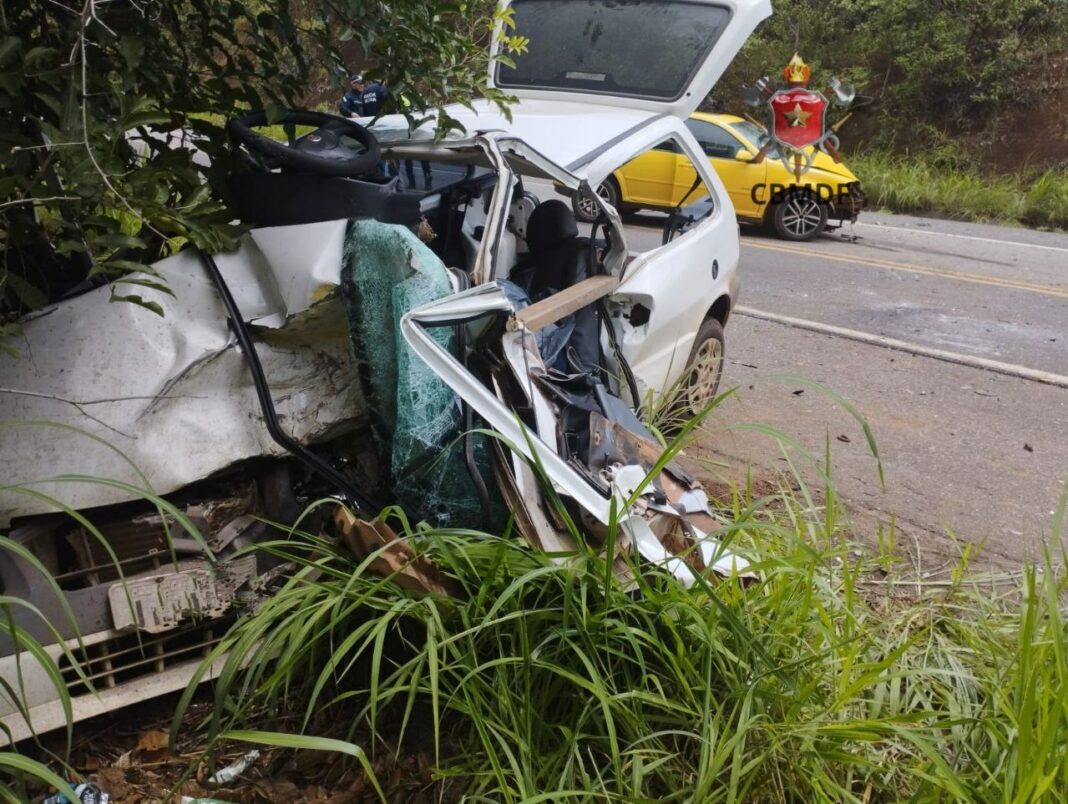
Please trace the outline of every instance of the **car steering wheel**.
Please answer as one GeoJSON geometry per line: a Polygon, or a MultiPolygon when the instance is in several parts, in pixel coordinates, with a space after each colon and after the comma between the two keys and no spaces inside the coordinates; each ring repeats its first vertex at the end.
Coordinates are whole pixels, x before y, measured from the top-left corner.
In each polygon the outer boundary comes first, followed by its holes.
{"type": "Polygon", "coordinates": [[[316,174],[345,177],[359,176],[372,172],[381,159],[381,151],[378,141],[372,133],[354,120],[319,112],[288,109],[276,123],[316,126],[317,130],[301,138],[291,146],[254,132],[253,128],[268,125],[267,112],[259,111],[228,121],[227,129],[231,136],[251,151],[271,159],[277,165],[316,174]],[[342,137],[354,140],[363,150],[356,150],[343,141],[342,137]]]}

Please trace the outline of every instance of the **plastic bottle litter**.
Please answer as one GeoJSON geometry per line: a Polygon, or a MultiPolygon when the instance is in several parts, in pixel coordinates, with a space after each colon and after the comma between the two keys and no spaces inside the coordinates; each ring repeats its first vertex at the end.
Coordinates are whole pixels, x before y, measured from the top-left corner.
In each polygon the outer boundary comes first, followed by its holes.
{"type": "Polygon", "coordinates": [[[69,798],[61,793],[57,793],[44,799],[40,804],[110,804],[110,795],[102,791],[100,787],[93,783],[85,783],[75,785],[72,781],[71,786],[78,797],[77,802],[71,802],[69,798]]]}
{"type": "Polygon", "coordinates": [[[251,764],[259,758],[260,754],[259,750],[253,749],[234,762],[218,771],[204,782],[205,786],[214,787],[225,786],[230,784],[236,780],[247,768],[251,764]]]}

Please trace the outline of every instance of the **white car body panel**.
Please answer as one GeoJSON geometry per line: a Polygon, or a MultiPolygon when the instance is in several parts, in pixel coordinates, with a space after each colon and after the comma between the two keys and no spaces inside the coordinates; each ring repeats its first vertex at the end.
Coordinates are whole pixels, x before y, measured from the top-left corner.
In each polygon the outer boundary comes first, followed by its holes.
{"type": "MultiPolygon", "coordinates": [[[[511,107],[512,119],[510,123],[495,104],[483,99],[472,101],[472,108],[456,105],[447,108],[449,115],[458,121],[471,133],[501,132],[522,140],[558,165],[572,172],[581,172],[594,155],[603,153],[606,143],[620,140],[657,118],[660,114],[643,110],[598,106],[594,107],[570,100],[523,100],[511,107]]],[[[404,116],[394,115],[375,121],[371,128],[385,145],[389,143],[391,134],[407,138],[408,126],[404,116]]],[[[434,122],[430,121],[418,131],[419,136],[432,137],[434,122]]]]}
{"type": "Polygon", "coordinates": [[[664,118],[651,125],[639,135],[605,154],[593,167],[591,185],[601,180],[624,162],[669,137],[679,142],[714,200],[714,210],[711,216],[665,246],[638,255],[626,268],[621,285],[611,298],[626,309],[639,302],[650,310],[650,320],[639,328],[623,323],[620,336],[623,351],[639,384],[639,392],[659,395],[668,392],[686,366],[698,329],[718,299],[728,296],[732,308],[737,290],[737,269],[740,253],[737,222],[728,193],[707,159],[700,156],[701,151],[687,128],[674,118],[664,118]]]}
{"type": "MultiPolygon", "coordinates": [[[[171,492],[247,457],[285,454],[266,432],[243,356],[235,346],[220,299],[194,252],[186,251],[155,264],[175,296],[144,288],[143,295],[165,307],[165,318],[136,305],[110,303],[110,289],[103,287],[45,309],[23,323],[23,354],[16,358],[0,353],[0,453],[11,468],[7,483],[29,483],[36,492],[52,495],[76,509],[115,503],[137,495],[122,489],[89,483],[41,482],[60,473],[102,477],[144,487],[143,473],[157,494],[171,492]]],[[[341,302],[328,298],[339,282],[345,221],[254,230],[237,253],[217,255],[218,263],[247,320],[259,326],[297,333],[308,323],[293,320],[298,313],[333,314],[341,302]]],[[[363,404],[354,372],[327,371],[327,365],[350,363],[346,331],[339,334],[310,342],[261,342],[257,350],[276,393],[278,407],[295,439],[316,441],[348,411],[363,404]]],[[[0,490],[0,527],[12,518],[56,510],[47,501],[11,490],[0,490]]]]}

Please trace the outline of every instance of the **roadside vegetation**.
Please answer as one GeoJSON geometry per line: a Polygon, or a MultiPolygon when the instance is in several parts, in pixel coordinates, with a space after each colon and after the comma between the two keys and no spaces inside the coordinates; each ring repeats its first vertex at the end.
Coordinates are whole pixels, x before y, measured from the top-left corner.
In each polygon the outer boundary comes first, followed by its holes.
{"type": "Polygon", "coordinates": [[[1002,175],[985,174],[973,168],[918,155],[894,155],[884,150],[854,153],[846,159],[849,165],[860,178],[871,209],[979,221],[1013,223],[1042,228],[1068,229],[1068,169],[1048,169],[1037,174],[1021,172],[1002,175]]]}
{"type": "MultiPolygon", "coordinates": [[[[824,459],[815,465],[821,487],[809,489],[796,471],[768,494],[736,485],[717,501],[723,544],[753,560],[758,581],[712,580],[687,590],[656,568],[632,565],[629,583],[612,570],[618,533],[572,556],[549,556],[531,549],[510,526],[499,534],[428,528],[394,509],[383,513],[402,537],[445,576],[449,594],[412,591],[371,569],[379,553],[357,559],[321,522],[336,500],[314,502],[300,524],[255,547],[290,564],[272,595],[242,616],[203,665],[226,658],[200,738],[207,753],[233,740],[332,751],[366,775],[365,800],[408,801],[411,780],[380,780],[375,772],[409,753],[428,758],[423,788],[431,800],[510,801],[885,801],[889,800],[1062,801],[1068,788],[1068,663],[1065,555],[1048,553],[1038,565],[1011,575],[973,571],[971,548],[962,548],[959,563],[934,578],[920,575],[898,556],[891,525],[875,550],[853,545],[824,459]]],[[[0,767],[18,779],[0,793],[16,801],[35,785],[79,777],[56,758],[50,770],[6,751],[0,767]]],[[[173,740],[194,697],[192,684],[176,709],[173,740]]],[[[1049,541],[1060,545],[1066,515],[1063,499],[1049,541]]],[[[583,531],[559,509],[568,528],[583,531]]]]}
{"type": "Polygon", "coordinates": [[[502,535],[408,528],[405,537],[456,582],[459,591],[453,598],[405,592],[317,535],[297,532],[265,548],[298,568],[274,597],[234,629],[218,651],[232,651],[217,690],[212,734],[285,713],[302,729],[360,743],[369,755],[399,750],[410,740],[432,745],[435,784],[447,801],[464,794],[476,801],[878,801],[893,800],[1018,801],[1063,800],[1068,789],[1068,710],[1063,555],[1007,578],[971,574],[966,556],[943,580],[909,579],[892,554],[892,529],[882,552],[859,559],[841,533],[838,503],[829,485],[819,506],[803,486],[758,499],[740,488],[725,502],[724,541],[756,560],[760,582],[720,581],[687,590],[660,572],[634,567],[634,589],[620,583],[604,553],[592,550],[559,563],[530,549],[510,532],[502,535]]]}
{"type": "MultiPolygon", "coordinates": [[[[822,87],[834,75],[858,90],[858,106],[840,132],[845,158],[876,208],[973,220],[1015,222],[1038,227],[1068,228],[1068,112],[1068,16],[1063,3],[1046,0],[993,0],[983,3],[932,3],[927,0],[883,0],[879,2],[776,0],[774,15],[756,30],[705,104],[709,110],[738,113],[751,112],[741,101],[739,87],[767,74],[774,79],[796,49],[813,66],[813,87],[822,87]]],[[[842,118],[842,110],[833,111],[832,122],[842,118]]]]}

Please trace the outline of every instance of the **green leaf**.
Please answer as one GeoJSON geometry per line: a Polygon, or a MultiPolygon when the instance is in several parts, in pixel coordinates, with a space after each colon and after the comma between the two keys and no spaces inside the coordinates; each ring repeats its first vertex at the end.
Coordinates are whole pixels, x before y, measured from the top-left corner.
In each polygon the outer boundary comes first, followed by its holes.
{"type": "Polygon", "coordinates": [[[39,68],[46,61],[56,56],[58,52],[55,48],[42,46],[29,48],[23,59],[23,67],[28,70],[39,68]]]}
{"type": "Polygon", "coordinates": [[[173,124],[173,118],[170,114],[160,111],[154,111],[150,110],[133,113],[123,118],[122,124],[125,129],[132,129],[141,126],[152,125],[173,124]]]}
{"type": "Polygon", "coordinates": [[[315,750],[342,753],[357,759],[383,802],[387,801],[364,750],[352,743],[330,738],[274,732],[247,730],[236,730],[222,733],[219,738],[272,746],[304,750],[315,750]]]}
{"type": "Polygon", "coordinates": [[[39,309],[43,307],[47,304],[47,298],[43,292],[23,279],[18,275],[10,272],[6,274],[7,282],[20,302],[27,307],[33,310],[39,309]]]}
{"type": "Polygon", "coordinates": [[[121,278],[114,281],[114,284],[130,284],[149,288],[169,295],[174,297],[174,292],[164,283],[141,278],[121,278]]]}
{"type": "Polygon", "coordinates": [[[16,771],[19,774],[37,779],[55,788],[70,801],[75,802],[80,801],[80,797],[75,793],[71,785],[46,766],[32,759],[10,751],[5,751],[0,754],[0,768],[16,771]]]}
{"type": "Polygon", "coordinates": [[[127,67],[131,70],[137,70],[141,63],[145,52],[146,43],[140,37],[128,36],[124,36],[120,38],[117,48],[124,60],[127,67]]]}
{"type": "Polygon", "coordinates": [[[5,37],[0,43],[0,66],[6,66],[12,59],[21,47],[21,41],[16,37],[5,37]]]}
{"type": "Polygon", "coordinates": [[[109,300],[111,302],[128,302],[144,308],[154,313],[162,318],[166,316],[161,305],[157,302],[148,300],[141,296],[136,294],[122,295],[113,292],[109,300]]]}

